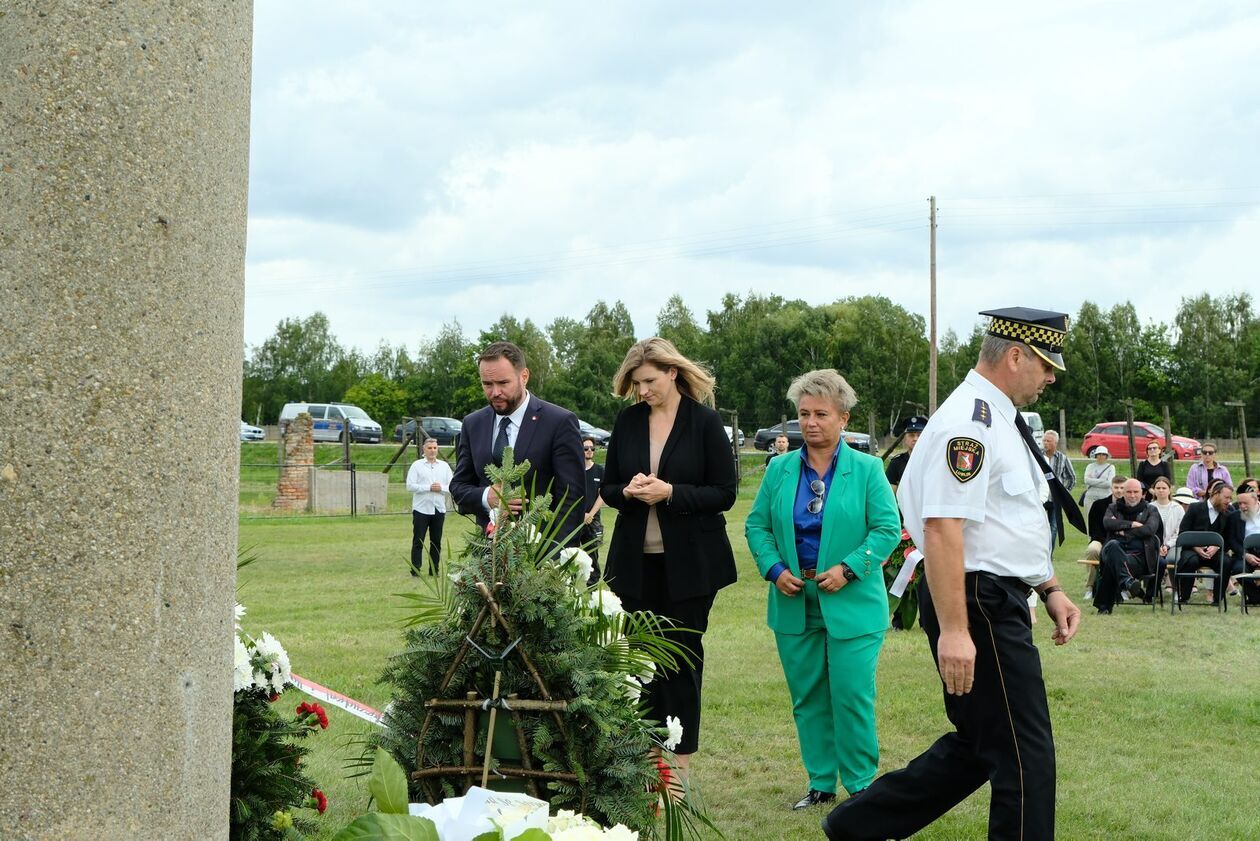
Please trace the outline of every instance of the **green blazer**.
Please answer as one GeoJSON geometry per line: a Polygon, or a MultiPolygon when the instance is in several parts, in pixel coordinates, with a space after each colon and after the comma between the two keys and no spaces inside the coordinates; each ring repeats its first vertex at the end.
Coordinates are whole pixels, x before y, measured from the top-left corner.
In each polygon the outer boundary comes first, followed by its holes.
{"type": "MultiPolygon", "coordinates": [[[[819,592],[819,603],[829,635],[842,640],[888,629],[889,609],[882,564],[900,541],[901,525],[896,502],[879,458],[853,450],[841,441],[835,471],[825,508],[818,563],[819,573],[845,562],[858,577],[835,593],[819,592]]],[[[803,463],[798,452],[771,460],[745,525],[745,536],[763,579],[775,564],[783,561],[798,578],[801,570],[796,554],[793,509],[803,463]]],[[[805,598],[784,596],[771,581],[768,596],[768,626],[777,633],[800,634],[805,630],[805,598]]]]}

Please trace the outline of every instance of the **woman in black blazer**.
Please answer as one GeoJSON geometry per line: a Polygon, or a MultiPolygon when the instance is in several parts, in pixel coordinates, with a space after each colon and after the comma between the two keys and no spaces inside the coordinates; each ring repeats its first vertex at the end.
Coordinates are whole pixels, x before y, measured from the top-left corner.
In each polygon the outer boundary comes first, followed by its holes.
{"type": "Polygon", "coordinates": [[[606,579],[627,610],[648,610],[696,633],[677,633],[673,639],[690,650],[694,664],[660,674],[644,689],[649,711],[660,722],[676,716],[684,730],[676,751],[678,769],[685,777],[691,755],[698,748],[703,660],[702,637],[717,590],[736,581],[736,568],[722,513],[733,506],[737,492],[737,474],[729,439],[713,404],[714,380],[703,368],[681,355],[669,341],[654,336],[632,346],[613,381],[616,394],[639,401],[618,414],[608,446],[601,496],[618,514],[608,549],[606,579]]]}

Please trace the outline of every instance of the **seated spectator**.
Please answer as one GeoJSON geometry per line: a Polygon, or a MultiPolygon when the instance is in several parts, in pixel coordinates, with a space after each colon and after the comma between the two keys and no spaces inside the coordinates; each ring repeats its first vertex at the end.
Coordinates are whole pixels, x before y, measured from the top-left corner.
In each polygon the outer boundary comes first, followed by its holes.
{"type": "Polygon", "coordinates": [[[789,440],[787,436],[782,434],[777,436],[770,451],[768,453],[765,460],[767,466],[775,456],[780,455],[787,452],[789,448],[789,440]]]}
{"type": "Polygon", "coordinates": [[[1123,498],[1109,505],[1102,524],[1108,538],[1102,549],[1094,605],[1100,614],[1110,614],[1116,602],[1125,596],[1140,598],[1149,603],[1151,596],[1143,587],[1142,580],[1149,575],[1155,583],[1162,532],[1162,526],[1157,509],[1144,499],[1142,484],[1136,479],[1129,479],[1122,486],[1123,498]]]}
{"type": "MultiPolygon", "coordinates": [[[[1115,476],[1111,479],[1109,496],[1095,501],[1087,510],[1087,524],[1090,541],[1086,549],[1085,560],[1101,561],[1101,553],[1108,536],[1103,526],[1108,507],[1114,502],[1122,499],[1126,476],[1115,476]]],[[[1097,568],[1091,565],[1089,569],[1084,599],[1089,600],[1093,598],[1097,572],[1097,568]]]]}
{"type": "Polygon", "coordinates": [[[1233,483],[1229,470],[1216,461],[1217,447],[1213,442],[1202,444],[1201,461],[1191,466],[1187,479],[1187,487],[1201,500],[1206,498],[1208,489],[1217,481],[1221,481],[1233,488],[1233,483]]]}
{"type": "Polygon", "coordinates": [[[1171,464],[1161,459],[1162,448],[1159,443],[1152,441],[1147,444],[1146,451],[1146,458],[1138,464],[1135,475],[1142,484],[1149,502],[1151,498],[1150,490],[1155,479],[1161,476],[1166,477],[1171,487],[1172,477],[1171,464]]]}
{"type": "MultiPolygon", "coordinates": [[[[1159,513],[1163,527],[1163,537],[1159,550],[1159,563],[1165,566],[1170,552],[1176,557],[1174,549],[1181,522],[1184,515],[1184,507],[1172,498],[1172,487],[1167,477],[1160,476],[1155,479],[1150,488],[1153,497],[1151,504],[1159,513]]],[[[1186,491],[1186,495],[1193,501],[1193,495],[1186,491]]],[[[1165,591],[1171,594],[1171,586],[1167,586],[1165,591]]],[[[1165,579],[1161,573],[1160,580],[1165,579]]]]}
{"type": "MultiPolygon", "coordinates": [[[[1239,532],[1235,540],[1240,547],[1246,538],[1251,535],[1260,534],[1260,497],[1252,484],[1245,491],[1241,490],[1237,497],[1237,523],[1239,532]]],[[[1243,550],[1241,572],[1246,573],[1260,572],[1260,552],[1243,550]]],[[[1244,593],[1248,604],[1260,604],[1260,582],[1252,581],[1244,581],[1244,593]]]]}
{"type": "Polygon", "coordinates": [[[1246,493],[1260,494],[1260,480],[1250,477],[1240,482],[1236,489],[1236,496],[1246,493]]]}
{"type": "Polygon", "coordinates": [[[1081,500],[1082,511],[1089,511],[1096,501],[1109,499],[1111,483],[1116,474],[1116,467],[1109,462],[1110,453],[1106,447],[1100,445],[1093,450],[1094,461],[1085,467],[1084,478],[1085,490],[1081,500]]]}
{"type": "MultiPolygon", "coordinates": [[[[1184,603],[1189,601],[1194,580],[1189,574],[1201,568],[1216,570],[1222,566],[1226,579],[1241,570],[1242,557],[1237,514],[1229,510],[1233,497],[1233,488],[1223,481],[1218,480],[1209,487],[1206,499],[1188,506],[1180,526],[1180,532],[1201,531],[1213,531],[1223,536],[1225,559],[1218,558],[1219,547],[1187,547],[1182,550],[1176,569],[1178,574],[1177,583],[1177,598],[1184,603]]],[[[1214,581],[1212,604],[1217,604],[1222,595],[1225,579],[1217,577],[1214,581]]]]}

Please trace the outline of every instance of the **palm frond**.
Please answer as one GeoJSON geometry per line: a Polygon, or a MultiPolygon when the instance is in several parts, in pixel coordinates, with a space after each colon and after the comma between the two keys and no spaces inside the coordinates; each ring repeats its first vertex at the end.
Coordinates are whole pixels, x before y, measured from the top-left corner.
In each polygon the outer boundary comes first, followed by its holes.
{"type": "Polygon", "coordinates": [[[421,592],[393,594],[405,602],[397,608],[410,611],[400,622],[403,628],[432,624],[443,620],[454,611],[454,601],[452,587],[448,575],[440,573],[433,576],[422,576],[417,580],[421,588],[421,592]]]}

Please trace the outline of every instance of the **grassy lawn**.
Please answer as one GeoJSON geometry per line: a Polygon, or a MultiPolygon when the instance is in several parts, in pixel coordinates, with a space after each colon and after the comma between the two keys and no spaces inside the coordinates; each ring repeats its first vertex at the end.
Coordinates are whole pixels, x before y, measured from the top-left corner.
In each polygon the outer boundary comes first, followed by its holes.
{"type": "MultiPolygon", "coordinates": [[[[1087,607],[1081,633],[1067,648],[1049,645],[1050,623],[1042,612],[1034,631],[1043,656],[1058,749],[1058,838],[1241,839],[1258,837],[1253,778],[1260,763],[1260,608],[1243,617],[1235,601],[1226,615],[1198,606],[1176,616],[1141,607],[1120,607],[1114,616],[1098,617],[1087,607]]],[[[287,646],[295,672],[379,708],[389,702],[389,688],[376,682],[388,658],[401,647],[397,594],[416,586],[406,570],[411,524],[408,516],[250,519],[243,503],[240,542],[261,558],[239,574],[239,599],[249,608],[243,626],[254,635],[269,630],[287,646]]],[[[727,525],[740,567],[741,581],[719,594],[706,639],[705,705],[701,752],[693,763],[694,777],[715,820],[732,839],[794,839],[820,837],[818,809],[794,814],[789,807],[806,789],[782,671],[764,620],[766,583],[759,580],[743,539],[742,524],[755,492],[755,479],[747,480],[727,525]]],[[[900,768],[947,729],[938,682],[921,630],[888,635],[880,660],[878,712],[882,770],[900,768]]],[[[368,795],[359,781],[346,779],[344,738],[371,726],[331,709],[332,728],[316,736],[309,769],[332,799],[325,838],[366,807],[368,795]]],[[[987,786],[917,839],[974,839],[986,837],[987,786]]],[[[1059,576],[1079,604],[1085,576],[1077,563],[1085,541],[1077,534],[1057,552],[1059,576]]],[[[447,538],[459,544],[468,529],[463,518],[448,517],[447,538]]],[[[295,706],[305,697],[290,689],[282,702],[295,706]]]]}

